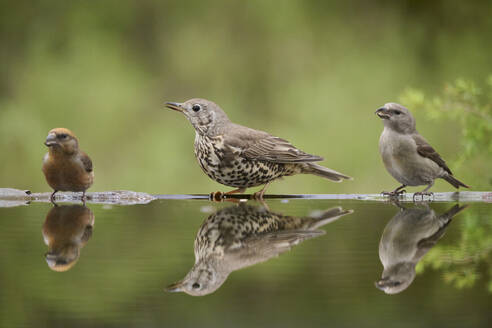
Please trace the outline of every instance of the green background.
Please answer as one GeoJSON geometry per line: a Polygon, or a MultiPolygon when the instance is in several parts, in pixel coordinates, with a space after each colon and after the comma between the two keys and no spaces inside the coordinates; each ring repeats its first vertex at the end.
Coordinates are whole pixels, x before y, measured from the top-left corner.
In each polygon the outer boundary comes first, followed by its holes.
{"type": "MultiPolygon", "coordinates": [[[[0,151],[0,186],[43,191],[49,190],[41,171],[42,158],[46,150],[42,143],[51,127],[68,127],[79,137],[81,148],[91,156],[95,166],[95,182],[90,191],[128,189],[156,193],[202,193],[229,189],[212,181],[202,173],[193,156],[194,131],[185,118],[162,107],[165,101],[182,101],[195,97],[207,98],[218,103],[234,121],[287,139],[304,151],[325,157],[326,166],[355,177],[354,181],[336,184],[311,176],[291,177],[270,186],[269,193],[365,193],[391,189],[398,185],[384,169],[376,147],[383,126],[373,112],[386,102],[397,101],[407,88],[417,88],[431,95],[441,92],[445,83],[461,77],[482,83],[491,73],[492,2],[488,1],[222,1],[2,1],[0,13],[0,151]]],[[[491,190],[490,168],[492,163],[490,154],[453,166],[460,149],[461,127],[453,121],[430,121],[424,111],[410,107],[416,117],[419,130],[447,161],[457,177],[477,190],[491,190]]],[[[433,191],[454,190],[445,181],[438,181],[433,191]]]]}

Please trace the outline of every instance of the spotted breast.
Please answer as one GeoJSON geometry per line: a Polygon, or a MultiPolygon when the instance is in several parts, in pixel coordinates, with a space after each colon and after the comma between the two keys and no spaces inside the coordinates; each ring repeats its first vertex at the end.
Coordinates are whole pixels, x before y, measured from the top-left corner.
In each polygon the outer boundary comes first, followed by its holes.
{"type": "Polygon", "coordinates": [[[225,185],[238,188],[247,188],[262,185],[281,177],[300,173],[301,169],[299,164],[276,163],[265,161],[251,160],[241,156],[241,153],[224,144],[222,136],[210,137],[197,133],[195,139],[195,155],[201,168],[209,177],[218,182],[225,185]]]}
{"type": "Polygon", "coordinates": [[[318,220],[310,218],[304,218],[288,216],[271,212],[263,208],[242,204],[239,206],[233,206],[220,210],[209,217],[202,225],[195,239],[195,251],[197,256],[200,257],[213,253],[223,255],[225,249],[234,249],[242,246],[243,242],[251,236],[271,233],[286,230],[304,229],[309,230],[310,225],[318,220]]]}

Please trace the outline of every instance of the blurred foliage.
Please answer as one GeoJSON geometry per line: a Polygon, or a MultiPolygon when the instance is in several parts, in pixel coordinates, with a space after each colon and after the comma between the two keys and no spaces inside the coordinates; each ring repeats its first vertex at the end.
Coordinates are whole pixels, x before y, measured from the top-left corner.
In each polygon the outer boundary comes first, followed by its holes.
{"type": "MultiPolygon", "coordinates": [[[[488,164],[492,159],[492,75],[490,75],[485,86],[479,87],[472,81],[463,79],[459,79],[454,82],[446,85],[441,95],[433,97],[426,97],[422,91],[417,89],[408,89],[401,97],[402,102],[413,108],[417,108],[426,112],[427,116],[434,121],[449,120],[458,121],[462,136],[460,139],[461,148],[454,162],[456,167],[460,167],[466,162],[479,159],[488,164]]],[[[485,179],[479,180],[480,185],[475,187],[487,187],[492,185],[492,177],[489,170],[489,180],[485,179]]]]}
{"type": "Polygon", "coordinates": [[[473,287],[480,279],[484,279],[487,283],[489,292],[492,293],[492,223],[487,215],[485,216],[473,207],[465,212],[458,218],[454,219],[451,224],[460,224],[460,234],[457,243],[447,244],[441,242],[429,251],[416,268],[417,273],[421,274],[431,268],[442,272],[444,280],[459,289],[473,287]]]}
{"type": "MultiPolygon", "coordinates": [[[[384,103],[395,100],[407,87],[414,86],[426,94],[435,94],[445,82],[461,77],[474,81],[484,80],[492,72],[490,36],[492,32],[491,1],[481,1],[316,1],[294,0],[284,1],[194,0],[176,1],[138,0],[116,1],[27,1],[1,1],[0,20],[0,151],[4,154],[0,163],[0,185],[45,192],[49,189],[40,170],[42,158],[47,149],[42,144],[49,129],[60,126],[70,128],[79,137],[81,148],[93,158],[96,178],[91,191],[127,189],[157,193],[200,193],[228,189],[205,176],[197,164],[192,149],[194,133],[185,118],[163,108],[164,101],[182,101],[194,97],[208,98],[220,104],[234,121],[286,138],[305,151],[323,156],[325,165],[355,177],[354,181],[336,184],[311,176],[295,176],[275,183],[268,189],[272,193],[314,193],[379,192],[397,184],[383,167],[377,148],[382,126],[373,111],[384,103]]],[[[430,121],[415,107],[419,130],[448,162],[457,158],[461,136],[459,123],[451,120],[430,121]]],[[[456,176],[472,186],[491,187],[482,182],[490,172],[491,160],[482,158],[454,169],[456,176]]],[[[433,191],[452,190],[446,182],[438,181],[433,191]]]]}

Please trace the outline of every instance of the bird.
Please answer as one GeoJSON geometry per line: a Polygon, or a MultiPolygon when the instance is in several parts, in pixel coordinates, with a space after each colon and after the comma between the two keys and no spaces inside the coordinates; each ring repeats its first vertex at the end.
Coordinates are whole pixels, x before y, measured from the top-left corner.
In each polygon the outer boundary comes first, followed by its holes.
{"type": "Polygon", "coordinates": [[[379,150],[384,164],[388,172],[402,185],[390,192],[384,192],[382,193],[391,196],[396,196],[404,192],[403,188],[407,186],[413,186],[428,185],[423,191],[414,193],[413,198],[419,195],[433,195],[428,190],[433,186],[435,179],[440,178],[445,180],[456,188],[462,187],[471,188],[455,178],[446,163],[436,151],[416,130],[416,123],[414,118],[408,109],[401,105],[396,103],[386,103],[384,106],[376,110],[375,114],[383,121],[384,128],[379,141],[379,150]]]}
{"type": "Polygon", "coordinates": [[[184,279],[172,284],[165,289],[169,292],[184,292],[193,296],[202,296],[215,292],[225,281],[230,274],[234,271],[260,263],[268,260],[290,250],[292,246],[296,245],[306,240],[323,235],[325,231],[318,228],[353,212],[352,210],[345,210],[340,207],[335,207],[320,213],[315,217],[294,217],[272,212],[263,206],[255,206],[241,203],[238,205],[230,206],[219,210],[209,216],[202,224],[196,236],[194,244],[195,263],[184,279]]]}
{"type": "Polygon", "coordinates": [[[56,128],[49,131],[48,135],[44,144],[50,149],[44,156],[42,170],[46,178],[47,182],[54,190],[50,197],[51,201],[54,201],[55,194],[59,191],[63,191],[82,192],[82,200],[85,201],[85,191],[93,184],[94,178],[94,173],[92,161],[88,155],[79,149],[78,139],[73,132],[65,128],[56,128]]]}
{"type": "Polygon", "coordinates": [[[390,220],[383,231],[379,245],[379,258],[384,268],[381,279],[376,282],[374,286],[388,294],[394,294],[399,293],[408,288],[413,281],[416,275],[415,268],[417,264],[432,247],[434,247],[439,240],[444,234],[453,217],[466,208],[466,206],[455,205],[443,214],[438,215],[429,207],[428,203],[424,203],[423,207],[405,208],[401,206],[398,202],[393,200],[393,203],[400,208],[396,215],[390,220]]]}
{"type": "Polygon", "coordinates": [[[183,113],[191,123],[196,132],[194,146],[195,157],[203,171],[213,180],[227,186],[238,188],[225,193],[212,193],[213,197],[217,196],[219,198],[229,194],[238,193],[244,193],[247,188],[265,185],[260,191],[254,194],[255,198],[261,199],[268,185],[273,181],[284,176],[289,176],[303,173],[316,175],[337,182],[353,178],[315,163],[324,158],[303,152],[284,139],[273,136],[268,133],[232,123],[226,114],[218,105],[211,101],[198,98],[194,98],[183,103],[167,102],[165,106],[170,109],[183,113]]]}
{"type": "Polygon", "coordinates": [[[80,249],[85,246],[92,235],[95,217],[93,213],[89,208],[79,205],[63,205],[61,206],[55,205],[48,213],[42,228],[43,239],[45,243],[49,248],[48,252],[44,255],[50,269],[59,272],[66,271],[72,268],[78,260],[80,255],[80,249]]]}

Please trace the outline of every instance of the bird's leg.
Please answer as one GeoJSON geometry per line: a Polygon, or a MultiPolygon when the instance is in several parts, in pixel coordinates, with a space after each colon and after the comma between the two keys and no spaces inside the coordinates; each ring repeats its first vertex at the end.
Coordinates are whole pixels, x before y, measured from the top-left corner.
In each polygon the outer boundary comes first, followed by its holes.
{"type": "Polygon", "coordinates": [[[265,202],[263,198],[256,200],[261,203],[262,207],[263,206],[266,211],[270,212],[270,209],[266,202],[265,202]]]}
{"type": "Polygon", "coordinates": [[[84,206],[85,206],[86,200],[85,190],[84,189],[82,196],[81,200],[82,200],[84,206]]]}
{"type": "Polygon", "coordinates": [[[415,201],[416,196],[420,196],[419,195],[422,197],[422,201],[424,200],[424,196],[426,195],[428,196],[432,196],[432,199],[434,194],[432,192],[428,192],[429,189],[434,185],[434,181],[432,181],[423,191],[419,192],[415,192],[413,196],[413,201],[415,201]]]}
{"type": "Polygon", "coordinates": [[[237,193],[244,193],[246,189],[247,188],[240,188],[227,192],[224,193],[220,191],[214,192],[211,193],[209,197],[212,201],[222,201],[228,195],[234,194],[237,193]]]}
{"type": "Polygon", "coordinates": [[[229,195],[237,193],[244,193],[246,190],[246,188],[240,188],[224,193],[224,195],[229,195]]]}
{"type": "Polygon", "coordinates": [[[394,190],[390,192],[386,192],[384,191],[380,193],[384,196],[391,196],[389,197],[396,196],[400,196],[398,195],[406,193],[406,190],[401,190],[401,189],[406,187],[406,185],[402,184],[402,185],[398,187],[394,190]]]}
{"type": "Polygon", "coordinates": [[[271,182],[272,181],[268,181],[260,191],[256,192],[253,194],[253,198],[257,200],[263,200],[263,196],[265,192],[267,187],[268,187],[271,182]]]}
{"type": "Polygon", "coordinates": [[[398,198],[390,198],[388,201],[392,204],[397,207],[401,210],[405,210],[405,207],[402,206],[399,201],[398,198]]]}
{"type": "Polygon", "coordinates": [[[55,191],[51,194],[50,199],[50,200],[54,205],[55,203],[55,194],[59,191],[57,190],[53,190],[55,191]]]}
{"type": "Polygon", "coordinates": [[[393,193],[396,193],[398,195],[406,193],[406,190],[402,188],[405,188],[406,186],[407,185],[402,185],[400,186],[393,191],[393,193]]]}

